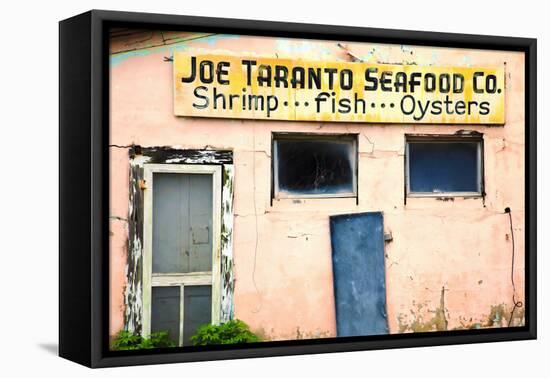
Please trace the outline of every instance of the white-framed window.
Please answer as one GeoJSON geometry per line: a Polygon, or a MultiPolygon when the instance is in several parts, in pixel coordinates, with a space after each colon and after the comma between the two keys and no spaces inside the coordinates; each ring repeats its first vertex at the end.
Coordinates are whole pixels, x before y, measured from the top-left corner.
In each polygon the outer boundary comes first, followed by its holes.
{"type": "Polygon", "coordinates": [[[221,239],[221,165],[161,164],[144,164],[144,178],[146,185],[144,192],[143,227],[143,275],[142,279],[143,297],[142,335],[147,336],[153,332],[166,331],[171,339],[179,345],[189,345],[189,339],[196,331],[199,326],[206,324],[218,324],[220,319],[221,293],[220,289],[221,279],[220,245],[221,239]]]}
{"type": "Polygon", "coordinates": [[[324,198],[357,197],[357,134],[316,134],[286,133],[284,134],[273,134],[272,152],[272,167],[273,197],[277,199],[288,198],[324,198]]]}
{"type": "Polygon", "coordinates": [[[483,138],[479,135],[452,136],[448,135],[425,135],[421,136],[407,135],[406,140],[405,172],[406,182],[406,192],[408,197],[483,197],[484,186],[483,163],[483,138]]]}

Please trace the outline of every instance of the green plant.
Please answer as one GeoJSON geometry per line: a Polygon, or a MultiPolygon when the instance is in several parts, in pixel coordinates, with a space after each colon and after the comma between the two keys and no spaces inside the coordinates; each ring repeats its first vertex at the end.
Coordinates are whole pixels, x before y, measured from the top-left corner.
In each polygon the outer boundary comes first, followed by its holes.
{"type": "Polygon", "coordinates": [[[112,349],[117,350],[133,350],[142,349],[163,348],[176,346],[176,343],[170,339],[167,332],[158,332],[152,333],[147,337],[142,337],[142,336],[128,331],[122,330],[116,336],[112,343],[112,349]]]}
{"type": "Polygon", "coordinates": [[[250,343],[262,341],[261,339],[251,331],[246,323],[240,320],[236,319],[219,325],[206,324],[200,327],[195,335],[191,337],[191,342],[195,345],[206,345],[229,344],[250,343]]]}

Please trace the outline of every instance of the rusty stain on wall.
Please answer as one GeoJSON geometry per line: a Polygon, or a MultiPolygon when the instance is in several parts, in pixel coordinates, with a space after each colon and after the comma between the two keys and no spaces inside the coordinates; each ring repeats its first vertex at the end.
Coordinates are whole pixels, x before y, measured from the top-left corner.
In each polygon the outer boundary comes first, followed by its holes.
{"type": "Polygon", "coordinates": [[[410,316],[401,313],[398,317],[399,325],[399,333],[412,332],[418,332],[441,331],[447,330],[448,324],[445,305],[445,287],[441,287],[441,292],[439,306],[434,309],[429,309],[426,311],[422,311],[425,305],[425,304],[416,304],[416,310],[410,310],[410,316]],[[423,315],[422,312],[432,315],[430,319],[426,319],[426,315],[423,315]]]}

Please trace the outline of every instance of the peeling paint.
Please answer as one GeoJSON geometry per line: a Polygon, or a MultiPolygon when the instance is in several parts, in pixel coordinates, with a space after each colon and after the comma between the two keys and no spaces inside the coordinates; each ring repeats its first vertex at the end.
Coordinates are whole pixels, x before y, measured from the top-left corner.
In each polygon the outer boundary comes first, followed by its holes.
{"type": "Polygon", "coordinates": [[[210,46],[214,46],[220,42],[225,40],[238,39],[241,35],[201,33],[184,33],[184,36],[168,40],[161,37],[160,32],[156,33],[147,44],[139,44],[133,47],[126,44],[122,50],[116,51],[112,51],[110,57],[110,67],[112,68],[129,59],[137,57],[144,57],[153,54],[163,53],[173,55],[174,51],[182,51],[197,45],[196,42],[208,44],[210,46]]]}
{"type": "MultiPolygon", "coordinates": [[[[299,328],[301,327],[297,327],[296,330],[296,334],[294,335],[294,339],[298,340],[307,339],[314,339],[330,337],[332,336],[330,331],[323,331],[318,329],[312,332],[313,331],[304,331],[299,328]]],[[[293,338],[288,338],[291,339],[293,338]]]]}
{"type": "Polygon", "coordinates": [[[328,330],[324,330],[320,328],[317,328],[313,330],[305,330],[297,326],[293,332],[285,335],[281,335],[276,332],[274,328],[271,328],[268,332],[263,328],[254,329],[254,333],[259,336],[262,341],[294,340],[301,340],[314,339],[335,337],[334,333],[328,330]]]}
{"type": "Polygon", "coordinates": [[[232,151],[228,150],[191,149],[180,149],[172,147],[163,146],[157,147],[147,147],[133,146],[133,150],[139,149],[143,156],[142,161],[144,163],[159,164],[233,164],[233,155],[232,151]]]}
{"type": "Polygon", "coordinates": [[[130,165],[130,192],[128,218],[128,253],[126,271],[127,283],[124,292],[125,306],[124,319],[125,329],[131,332],[137,333],[141,332],[142,322],[142,270],[143,236],[143,194],[139,184],[143,177],[143,169],[141,165],[130,165]]]}
{"type": "Polygon", "coordinates": [[[419,332],[442,331],[447,330],[448,326],[448,322],[446,314],[445,303],[445,287],[441,288],[440,302],[439,306],[433,310],[428,310],[428,313],[433,313],[434,315],[431,319],[425,320],[424,316],[420,313],[424,306],[421,304],[417,304],[417,311],[410,310],[412,320],[408,321],[409,317],[404,314],[398,315],[399,333],[412,332],[416,333],[419,332]]]}
{"type": "Polygon", "coordinates": [[[309,41],[288,39],[276,39],[276,50],[280,52],[289,56],[302,55],[321,58],[332,55],[332,52],[326,47],[321,47],[316,44],[309,41]]]}
{"type": "Polygon", "coordinates": [[[437,197],[436,200],[441,201],[447,202],[449,201],[454,202],[454,197],[437,197]]]}
{"type": "MultiPolygon", "coordinates": [[[[425,304],[414,304],[415,310],[409,310],[410,315],[406,313],[402,313],[398,315],[399,333],[418,332],[424,332],[448,330],[448,319],[450,315],[444,305],[444,295],[442,291],[440,306],[434,310],[428,310],[427,313],[432,313],[435,315],[430,319],[426,320],[422,314],[425,304]]],[[[468,318],[461,316],[457,319],[460,325],[450,329],[453,330],[461,330],[491,328],[499,328],[508,327],[509,322],[512,327],[525,326],[525,312],[523,308],[519,308],[514,314],[510,323],[510,316],[511,312],[508,306],[503,304],[492,305],[487,313],[477,320],[472,317],[468,318]]]]}
{"type": "Polygon", "coordinates": [[[463,318],[459,318],[460,326],[453,328],[453,330],[473,329],[490,328],[499,328],[508,327],[508,323],[512,327],[525,326],[525,311],[523,308],[519,308],[514,314],[510,322],[510,316],[511,312],[508,307],[508,306],[503,303],[496,305],[492,305],[487,315],[484,316],[482,320],[476,321],[472,318],[467,319],[463,318]]]}
{"type": "Polygon", "coordinates": [[[229,164],[223,165],[222,192],[222,225],[221,238],[221,262],[222,276],[221,289],[221,303],[220,322],[226,322],[233,319],[234,311],[233,301],[234,285],[233,262],[233,221],[234,217],[233,210],[233,194],[234,166],[229,164]]]}

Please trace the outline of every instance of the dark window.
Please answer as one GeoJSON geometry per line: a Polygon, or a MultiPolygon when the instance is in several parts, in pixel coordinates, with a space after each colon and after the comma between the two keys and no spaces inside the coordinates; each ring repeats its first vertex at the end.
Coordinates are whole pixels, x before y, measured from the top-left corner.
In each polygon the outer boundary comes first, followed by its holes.
{"type": "Polygon", "coordinates": [[[348,135],[344,136],[316,136],[286,135],[274,137],[274,192],[277,197],[321,196],[334,197],[352,197],[356,195],[356,137],[348,135]]]}
{"type": "Polygon", "coordinates": [[[408,194],[430,194],[435,195],[449,193],[473,194],[480,195],[482,182],[481,140],[469,138],[450,140],[441,140],[435,139],[421,139],[409,140],[407,144],[408,194]]]}

